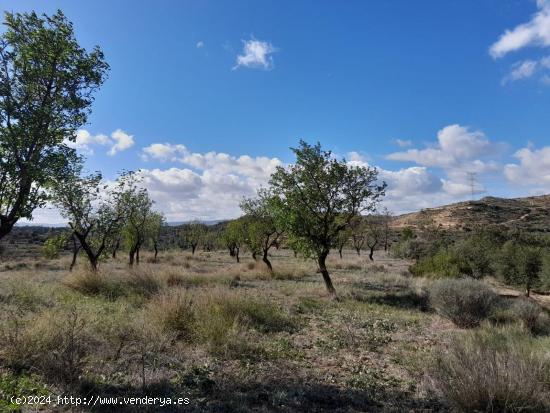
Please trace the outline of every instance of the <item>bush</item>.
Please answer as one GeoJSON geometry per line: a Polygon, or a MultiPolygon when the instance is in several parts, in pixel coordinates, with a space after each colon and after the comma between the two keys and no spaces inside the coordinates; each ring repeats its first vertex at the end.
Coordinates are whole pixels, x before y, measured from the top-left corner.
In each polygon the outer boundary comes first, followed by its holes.
{"type": "Polygon", "coordinates": [[[62,309],[47,310],[31,320],[23,319],[14,315],[3,324],[0,339],[3,350],[1,355],[5,362],[16,371],[28,370],[37,372],[44,376],[50,382],[73,388],[76,384],[83,370],[85,359],[90,353],[95,341],[89,329],[89,324],[78,309],[73,307],[62,309]]]}
{"type": "Polygon", "coordinates": [[[435,308],[438,313],[452,321],[458,326],[467,328],[476,326],[488,316],[497,296],[487,285],[479,281],[470,279],[446,279],[435,282],[430,288],[429,292],[431,305],[435,308]]]}
{"type": "Polygon", "coordinates": [[[191,298],[184,290],[176,290],[167,292],[153,298],[147,308],[147,313],[152,321],[160,326],[163,330],[176,333],[178,338],[188,340],[192,338],[194,331],[194,324],[195,316],[191,298]]]}
{"type": "Polygon", "coordinates": [[[419,259],[416,263],[411,266],[408,270],[415,276],[423,276],[433,278],[455,278],[460,277],[463,273],[462,268],[462,264],[458,257],[452,252],[444,250],[441,250],[434,255],[419,259]]]}
{"type": "Polygon", "coordinates": [[[436,357],[430,376],[432,386],[459,410],[465,412],[548,412],[550,408],[550,366],[547,348],[548,343],[517,330],[488,328],[474,331],[455,336],[445,352],[441,351],[436,357]]]}

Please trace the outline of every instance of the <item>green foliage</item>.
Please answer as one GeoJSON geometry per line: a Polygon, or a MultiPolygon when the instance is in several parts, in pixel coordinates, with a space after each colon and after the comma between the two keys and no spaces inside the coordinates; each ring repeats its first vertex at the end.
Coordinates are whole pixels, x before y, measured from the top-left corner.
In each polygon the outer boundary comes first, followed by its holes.
{"type": "Polygon", "coordinates": [[[546,267],[544,262],[548,262],[548,258],[544,257],[542,251],[539,247],[527,245],[523,244],[516,240],[509,240],[501,248],[497,263],[497,274],[500,279],[508,284],[524,286],[528,294],[532,288],[539,287],[545,278],[546,267]]]}
{"type": "Polygon", "coordinates": [[[61,234],[57,236],[47,239],[44,243],[42,247],[42,254],[45,258],[50,259],[54,259],[59,257],[59,253],[64,247],[67,241],[67,234],[61,234]]]}
{"type": "Polygon", "coordinates": [[[432,278],[457,278],[464,274],[463,268],[464,269],[463,261],[451,250],[440,249],[436,254],[422,258],[409,267],[409,271],[416,276],[422,276],[432,278]]]}
{"type": "Polygon", "coordinates": [[[76,140],[76,130],[86,122],[93,99],[93,94],[101,85],[105,79],[108,66],[100,49],[96,47],[90,53],[80,47],[75,38],[73,26],[60,11],[51,16],[39,16],[35,13],[5,13],[5,29],[0,40],[0,53],[3,60],[0,75],[0,166],[0,238],[7,234],[19,218],[31,218],[34,209],[44,204],[48,197],[44,189],[61,176],[61,172],[74,158],[74,151],[64,144],[64,140],[72,141],[76,140]]]}
{"type": "MultiPolygon", "coordinates": [[[[39,397],[44,396],[44,397],[51,396],[52,392],[41,382],[39,377],[35,375],[16,375],[6,372],[2,372],[0,375],[0,411],[11,412],[17,412],[22,411],[21,406],[10,402],[11,397],[27,397],[31,395],[39,397]]],[[[54,400],[53,396],[50,400],[54,400]]]]}
{"type": "Polygon", "coordinates": [[[297,240],[295,244],[305,256],[325,254],[336,242],[339,232],[345,229],[351,220],[362,211],[372,211],[380,197],[384,195],[385,184],[378,185],[377,180],[378,171],[374,168],[349,166],[344,160],[336,160],[330,151],[323,151],[320,144],[312,146],[300,140],[300,147],[292,149],[296,156],[296,163],[287,168],[279,167],[271,178],[270,183],[274,193],[280,197],[282,204],[282,218],[289,235],[297,240]]]}
{"type": "Polygon", "coordinates": [[[459,327],[476,327],[480,322],[488,317],[492,308],[495,303],[497,295],[492,289],[482,282],[468,278],[463,279],[444,279],[434,282],[430,287],[429,291],[430,303],[435,308],[438,313],[454,322],[459,327]]]}

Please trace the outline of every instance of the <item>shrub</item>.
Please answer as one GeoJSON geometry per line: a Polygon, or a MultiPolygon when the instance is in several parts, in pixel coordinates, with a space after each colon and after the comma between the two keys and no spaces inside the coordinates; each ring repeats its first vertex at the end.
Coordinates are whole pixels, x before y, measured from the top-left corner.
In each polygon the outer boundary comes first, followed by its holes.
{"type": "Polygon", "coordinates": [[[160,326],[163,330],[176,333],[178,338],[187,340],[191,339],[194,332],[194,324],[195,316],[191,298],[184,290],[175,290],[158,295],[153,298],[147,307],[147,313],[152,321],[160,326]]]}
{"type": "Polygon", "coordinates": [[[488,328],[488,329],[474,330],[454,337],[445,352],[441,351],[437,355],[430,376],[432,386],[459,410],[465,412],[548,412],[550,408],[550,365],[547,351],[542,340],[536,339],[517,330],[488,328]]]}
{"type": "Polygon", "coordinates": [[[433,278],[457,278],[463,274],[462,268],[462,264],[459,258],[452,252],[444,250],[441,250],[434,255],[419,259],[416,263],[411,266],[408,270],[415,276],[423,276],[433,278]]]}
{"type": "Polygon", "coordinates": [[[435,282],[430,288],[429,292],[431,305],[435,308],[438,313],[454,322],[458,327],[473,327],[479,325],[480,322],[488,316],[497,296],[487,285],[479,281],[470,279],[446,279],[435,282]]]}
{"type": "Polygon", "coordinates": [[[40,373],[51,382],[72,388],[77,382],[83,370],[85,361],[94,345],[94,338],[89,329],[89,323],[75,306],[62,309],[47,310],[31,320],[13,317],[4,326],[1,338],[3,350],[2,355],[7,364],[16,370],[32,370],[40,373]]]}
{"type": "Polygon", "coordinates": [[[101,271],[80,270],[69,275],[64,281],[65,285],[74,290],[86,295],[100,295],[111,299],[115,299],[126,294],[124,287],[119,280],[106,277],[101,271]]]}

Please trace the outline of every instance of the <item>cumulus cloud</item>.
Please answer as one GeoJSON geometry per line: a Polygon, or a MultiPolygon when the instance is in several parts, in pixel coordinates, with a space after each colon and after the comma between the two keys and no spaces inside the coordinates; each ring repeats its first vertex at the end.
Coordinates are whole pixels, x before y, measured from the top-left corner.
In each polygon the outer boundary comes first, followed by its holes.
{"type": "Polygon", "coordinates": [[[473,172],[480,173],[497,170],[498,166],[497,162],[482,160],[489,155],[494,155],[499,149],[499,145],[493,143],[480,131],[472,131],[468,128],[454,123],[438,131],[437,141],[433,146],[422,149],[411,149],[400,152],[392,153],[386,157],[391,160],[413,162],[422,166],[443,168],[449,176],[455,178],[464,176],[466,172],[473,172]]]}
{"type": "Polygon", "coordinates": [[[538,11],[532,17],[530,21],[519,25],[511,30],[506,30],[494,44],[489,49],[490,55],[494,58],[500,58],[511,52],[516,51],[529,46],[534,46],[545,47],[550,46],[550,0],[537,0],[538,11]]]}
{"type": "Polygon", "coordinates": [[[254,157],[247,155],[236,156],[225,153],[216,152],[198,153],[189,151],[183,144],[155,143],[142,149],[140,157],[144,160],[154,160],[179,164],[180,166],[167,169],[144,169],[139,172],[144,178],[144,183],[157,203],[157,207],[166,213],[168,220],[177,221],[196,219],[218,219],[233,218],[240,215],[239,203],[244,196],[253,196],[260,187],[267,184],[270,176],[282,163],[279,159],[260,156],[254,157]]]}
{"type": "Polygon", "coordinates": [[[546,146],[540,149],[534,149],[530,147],[523,148],[514,153],[514,157],[520,162],[507,164],[504,169],[504,173],[507,179],[514,184],[522,185],[533,185],[542,187],[550,191],[550,146],[546,146]]]}
{"type": "Polygon", "coordinates": [[[183,145],[179,144],[175,145],[168,143],[154,143],[142,149],[140,157],[145,161],[152,159],[164,162],[170,161],[174,162],[181,156],[187,153],[187,148],[183,145]]]}
{"type": "Polygon", "coordinates": [[[234,70],[240,67],[257,68],[267,70],[271,69],[273,66],[273,59],[272,54],[278,50],[271,43],[254,39],[249,40],[243,40],[243,50],[241,54],[237,56],[236,65],[232,68],[234,70]]]}
{"type": "Polygon", "coordinates": [[[94,151],[93,146],[109,146],[110,148],[107,153],[108,155],[112,156],[119,152],[123,151],[134,145],[134,140],[133,136],[128,134],[122,130],[118,129],[111,133],[110,137],[104,134],[92,135],[88,130],[81,129],[76,132],[76,138],[74,142],[69,140],[64,140],[64,144],[69,147],[77,150],[87,155],[93,155],[94,151]]]}
{"type": "Polygon", "coordinates": [[[108,136],[101,134],[96,135],[92,135],[89,131],[81,129],[77,131],[75,141],[65,140],[64,144],[69,147],[78,150],[83,153],[89,155],[93,155],[94,153],[93,146],[98,145],[104,146],[110,144],[110,140],[108,136]]]}
{"type": "Polygon", "coordinates": [[[107,153],[109,156],[113,156],[117,153],[126,150],[134,145],[134,139],[133,135],[129,135],[122,130],[118,129],[111,134],[111,138],[114,142],[110,149],[107,153]]]}

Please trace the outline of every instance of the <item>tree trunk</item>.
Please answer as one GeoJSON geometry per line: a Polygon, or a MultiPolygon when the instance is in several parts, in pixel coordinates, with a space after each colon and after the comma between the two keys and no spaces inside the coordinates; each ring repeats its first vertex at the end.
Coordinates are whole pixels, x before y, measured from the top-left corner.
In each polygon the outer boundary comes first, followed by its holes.
{"type": "Polygon", "coordinates": [[[240,263],[240,259],[239,255],[240,249],[241,248],[237,247],[235,249],[235,255],[237,263],[240,263]]]}
{"type": "Polygon", "coordinates": [[[133,267],[135,256],[135,249],[133,248],[131,248],[129,252],[129,261],[128,265],[131,267],[133,267]]]}
{"type": "Polygon", "coordinates": [[[262,259],[264,263],[265,263],[268,268],[269,272],[273,272],[272,264],[271,263],[268,258],[268,251],[266,248],[263,253],[263,255],[262,259]]]}
{"type": "Polygon", "coordinates": [[[103,245],[97,254],[94,254],[91,248],[87,243],[84,234],[74,233],[78,240],[82,248],[85,252],[88,258],[91,269],[93,272],[97,272],[98,268],[98,261],[100,256],[103,249],[103,245]]]}
{"type": "Polygon", "coordinates": [[[339,248],[338,250],[340,259],[344,258],[343,257],[342,252],[343,248],[339,248]]]}
{"type": "Polygon", "coordinates": [[[326,267],[326,258],[328,254],[328,252],[323,252],[318,256],[318,260],[319,270],[321,273],[327,289],[327,291],[332,298],[336,298],[336,291],[333,286],[329,273],[326,267]]]}
{"type": "Polygon", "coordinates": [[[77,241],[75,237],[73,235],[72,239],[73,243],[73,255],[69,270],[70,271],[72,271],[76,263],[77,258],[79,250],[80,250],[80,246],[77,246],[77,241]]]}
{"type": "Polygon", "coordinates": [[[373,247],[370,247],[369,259],[372,261],[374,261],[373,259],[373,255],[375,246],[371,246],[373,247]]]}
{"type": "Polygon", "coordinates": [[[191,245],[192,249],[192,255],[196,254],[195,253],[195,252],[197,245],[195,244],[193,244],[191,245]]]}
{"type": "Polygon", "coordinates": [[[120,246],[120,239],[118,239],[113,250],[112,254],[112,258],[115,259],[116,259],[116,255],[118,250],[120,246]]]}
{"type": "Polygon", "coordinates": [[[136,249],[136,265],[139,265],[140,261],[140,247],[139,245],[136,249]]]}
{"type": "Polygon", "coordinates": [[[154,250],[154,260],[155,264],[157,262],[158,250],[158,244],[155,240],[153,244],[154,250]]]}
{"type": "Polygon", "coordinates": [[[255,251],[253,251],[252,253],[252,257],[256,262],[257,260],[257,255],[255,251]]]}
{"type": "Polygon", "coordinates": [[[360,248],[357,247],[355,248],[358,256],[360,256],[360,248]]]}

